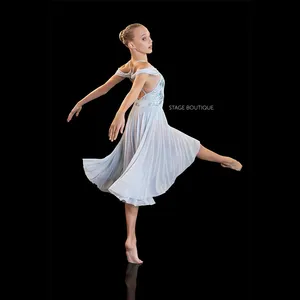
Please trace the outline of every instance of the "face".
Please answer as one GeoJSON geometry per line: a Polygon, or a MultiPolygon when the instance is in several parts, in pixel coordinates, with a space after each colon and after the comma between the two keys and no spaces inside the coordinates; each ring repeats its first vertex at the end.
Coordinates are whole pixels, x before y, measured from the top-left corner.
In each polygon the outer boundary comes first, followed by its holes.
{"type": "Polygon", "coordinates": [[[134,36],[133,41],[128,43],[130,48],[139,52],[148,54],[152,52],[152,40],[150,36],[150,33],[147,28],[143,26],[138,26],[140,27],[135,28],[133,32],[134,36]]]}

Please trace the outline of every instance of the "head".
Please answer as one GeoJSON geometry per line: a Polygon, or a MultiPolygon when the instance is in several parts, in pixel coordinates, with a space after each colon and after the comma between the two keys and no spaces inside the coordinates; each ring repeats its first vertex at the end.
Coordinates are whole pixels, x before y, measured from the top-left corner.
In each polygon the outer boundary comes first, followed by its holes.
{"type": "Polygon", "coordinates": [[[144,54],[148,54],[152,52],[152,40],[150,36],[150,33],[146,27],[139,23],[136,23],[128,25],[124,30],[120,31],[119,37],[121,41],[126,47],[130,49],[130,51],[134,51],[139,52],[144,54]]]}

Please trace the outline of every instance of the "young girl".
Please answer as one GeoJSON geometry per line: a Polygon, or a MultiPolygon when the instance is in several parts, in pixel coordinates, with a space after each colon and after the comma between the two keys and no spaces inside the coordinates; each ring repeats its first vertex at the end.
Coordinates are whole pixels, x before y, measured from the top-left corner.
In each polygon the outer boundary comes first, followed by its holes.
{"type": "Polygon", "coordinates": [[[147,54],[152,53],[153,42],[147,28],[141,24],[135,23],[128,26],[120,32],[119,39],[130,51],[131,59],[117,70],[115,74],[105,83],[89,94],[77,103],[70,113],[67,119],[68,123],[74,115],[78,116],[84,104],[105,94],[125,78],[129,78],[133,82],[132,87],[117,111],[108,132],[109,140],[115,141],[120,131],[122,136],[112,153],[101,159],[83,159],[83,165],[87,178],[103,192],[109,192],[125,203],[125,210],[127,233],[125,245],[127,260],[131,263],[141,264],[143,260],[139,260],[136,244],[136,222],[139,206],[151,205],[155,204],[152,197],[160,195],[167,191],[181,173],[193,163],[196,157],[203,160],[220,163],[221,166],[240,171],[242,167],[241,163],[230,157],[219,155],[201,145],[200,141],[170,126],[167,121],[163,108],[165,79],[162,74],[148,62],[147,54]],[[125,113],[132,106],[128,117],[125,129],[125,113]]]}

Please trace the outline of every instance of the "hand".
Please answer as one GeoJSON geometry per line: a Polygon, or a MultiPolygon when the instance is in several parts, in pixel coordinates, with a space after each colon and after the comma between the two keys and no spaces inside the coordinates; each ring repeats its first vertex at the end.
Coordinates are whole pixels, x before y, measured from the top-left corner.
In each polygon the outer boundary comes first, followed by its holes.
{"type": "Polygon", "coordinates": [[[124,113],[117,113],[109,129],[109,140],[112,141],[113,141],[117,138],[119,131],[123,134],[123,130],[125,125],[125,120],[124,113]]]}
{"type": "Polygon", "coordinates": [[[76,117],[78,117],[80,110],[81,112],[82,106],[82,104],[81,106],[78,102],[71,111],[69,115],[68,114],[67,122],[69,122],[72,118],[75,113],[76,113],[76,117]]]}

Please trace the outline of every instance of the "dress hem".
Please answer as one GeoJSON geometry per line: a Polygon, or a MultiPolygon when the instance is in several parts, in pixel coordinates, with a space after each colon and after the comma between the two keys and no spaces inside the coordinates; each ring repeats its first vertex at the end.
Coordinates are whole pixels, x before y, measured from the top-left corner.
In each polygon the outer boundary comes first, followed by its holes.
{"type": "MultiPolygon", "coordinates": [[[[100,188],[91,178],[87,176],[86,171],[85,173],[86,175],[89,180],[93,183],[103,192],[109,193],[113,195],[121,201],[121,202],[133,205],[137,207],[141,206],[145,206],[152,205],[156,204],[152,197],[157,197],[166,193],[171,187],[175,182],[177,177],[168,185],[168,187],[163,190],[163,191],[153,195],[147,197],[146,200],[140,200],[128,197],[123,196],[114,191],[110,187],[107,189],[100,188]]],[[[196,159],[197,155],[199,152],[201,148],[201,144],[198,140],[199,144],[199,147],[195,155],[193,160],[186,167],[181,173],[185,171],[196,159]]],[[[111,185],[112,186],[118,179],[111,185]]],[[[94,178],[97,177],[96,175],[94,178]]]]}

